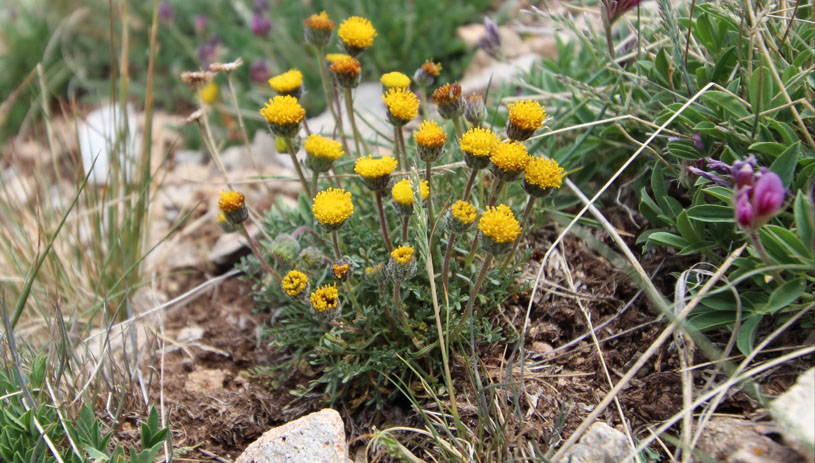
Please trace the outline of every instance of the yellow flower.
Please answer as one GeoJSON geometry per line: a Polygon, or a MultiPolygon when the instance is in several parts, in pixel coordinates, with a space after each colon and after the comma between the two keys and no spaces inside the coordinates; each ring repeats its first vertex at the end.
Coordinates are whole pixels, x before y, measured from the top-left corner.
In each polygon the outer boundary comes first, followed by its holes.
{"type": "Polygon", "coordinates": [[[304,21],[305,26],[314,29],[328,30],[329,31],[334,29],[335,23],[330,19],[325,11],[320,12],[322,13],[312,15],[304,21]]]}
{"type": "Polygon", "coordinates": [[[387,107],[389,115],[398,119],[397,123],[401,123],[403,125],[417,116],[419,107],[419,101],[414,93],[404,88],[391,88],[382,97],[387,107]]]}
{"type": "Polygon", "coordinates": [[[423,121],[418,130],[414,131],[413,135],[417,145],[434,148],[442,146],[446,141],[447,135],[438,125],[435,121],[428,121],[423,121]]]}
{"type": "Polygon", "coordinates": [[[335,140],[315,134],[311,134],[304,142],[304,147],[307,154],[310,155],[332,161],[334,161],[344,154],[341,143],[335,140]]]}
{"type": "Polygon", "coordinates": [[[509,110],[509,119],[510,123],[524,130],[533,131],[542,128],[546,115],[544,108],[539,102],[532,100],[523,100],[512,103],[508,106],[509,110]]]}
{"type": "Polygon", "coordinates": [[[456,221],[460,222],[461,224],[468,225],[472,223],[475,219],[477,214],[476,209],[473,205],[463,200],[458,200],[451,208],[451,212],[456,221]]]}
{"type": "Polygon", "coordinates": [[[292,297],[296,297],[305,291],[308,285],[308,277],[302,272],[295,270],[290,270],[284,277],[281,282],[281,288],[286,294],[292,297]]]}
{"type": "Polygon", "coordinates": [[[552,188],[560,188],[564,175],[564,171],[555,160],[548,159],[541,157],[532,159],[527,166],[525,172],[525,181],[530,184],[541,189],[552,188]]]}
{"type": "Polygon", "coordinates": [[[311,305],[317,312],[322,313],[328,310],[335,310],[338,306],[338,292],[335,284],[323,286],[312,292],[309,299],[310,299],[311,305]]]}
{"type": "Polygon", "coordinates": [[[210,82],[205,86],[201,90],[201,97],[204,103],[211,104],[215,102],[217,98],[219,93],[219,89],[218,85],[214,82],[210,82]]]}
{"type": "Polygon", "coordinates": [[[460,150],[473,156],[489,156],[494,148],[500,143],[498,136],[489,129],[475,127],[464,133],[460,140],[460,150]]]}
{"type": "Polygon", "coordinates": [[[260,114],[264,117],[267,123],[281,125],[289,125],[300,124],[305,116],[305,110],[301,107],[296,98],[289,96],[275,96],[260,110],[260,114]]]}
{"type": "Polygon", "coordinates": [[[368,157],[361,157],[356,160],[354,171],[365,179],[376,179],[381,177],[390,175],[397,166],[397,162],[396,159],[390,156],[385,156],[378,158],[372,158],[370,154],[368,157]]]}
{"type": "Polygon", "coordinates": [[[321,224],[335,229],[342,225],[354,212],[354,207],[351,198],[351,193],[341,189],[330,188],[320,192],[313,198],[313,213],[315,217],[321,224]]]}
{"type": "Polygon", "coordinates": [[[340,53],[330,53],[325,55],[325,58],[328,63],[332,63],[332,64],[339,59],[343,57],[350,57],[349,55],[340,53]]]}
{"type": "Polygon", "coordinates": [[[389,72],[381,76],[380,81],[385,89],[398,88],[408,88],[411,82],[408,76],[400,72],[389,72]]]}
{"type": "Polygon", "coordinates": [[[430,193],[429,182],[426,180],[422,180],[420,183],[420,193],[423,201],[427,199],[430,193]]]}
{"type": "Polygon", "coordinates": [[[406,246],[402,245],[395,249],[391,252],[391,256],[394,260],[396,262],[400,264],[408,264],[413,257],[414,253],[414,247],[410,246],[406,246]]]}
{"type": "Polygon", "coordinates": [[[268,80],[270,87],[277,92],[282,93],[289,93],[298,90],[302,84],[303,76],[299,70],[295,69],[291,69],[291,70],[273,77],[268,80]]]}
{"type": "Polygon", "coordinates": [[[245,198],[243,194],[231,190],[221,191],[218,206],[222,212],[229,213],[237,211],[243,208],[245,204],[245,198]]]}
{"type": "Polygon", "coordinates": [[[330,69],[333,73],[354,77],[359,74],[361,67],[361,63],[356,59],[349,55],[341,54],[334,54],[337,56],[332,56],[333,59],[329,59],[327,54],[327,58],[331,64],[330,69]]]}
{"type": "Polygon", "coordinates": [[[434,77],[438,77],[442,68],[441,63],[435,63],[429,59],[424,62],[421,68],[424,72],[434,77]]]}
{"type": "Polygon", "coordinates": [[[356,48],[366,48],[372,45],[377,33],[369,20],[358,16],[353,16],[343,21],[338,30],[338,34],[343,43],[348,46],[356,48]]]}
{"type": "Polygon", "coordinates": [[[350,264],[345,263],[343,264],[333,264],[332,268],[334,276],[337,280],[344,280],[348,273],[350,269],[350,264]]]}
{"type": "Polygon", "coordinates": [[[525,147],[521,142],[505,141],[502,143],[498,143],[490,155],[490,159],[493,164],[504,172],[509,173],[519,172],[525,169],[530,159],[525,147]]]}
{"type": "Polygon", "coordinates": [[[413,191],[409,180],[405,178],[401,180],[394,185],[391,190],[392,196],[396,202],[406,206],[413,206],[414,200],[413,191]]]}
{"type": "Polygon", "coordinates": [[[497,207],[488,206],[486,210],[479,221],[478,228],[485,236],[497,243],[506,243],[513,242],[520,234],[521,228],[519,223],[508,206],[502,204],[497,207]]]}

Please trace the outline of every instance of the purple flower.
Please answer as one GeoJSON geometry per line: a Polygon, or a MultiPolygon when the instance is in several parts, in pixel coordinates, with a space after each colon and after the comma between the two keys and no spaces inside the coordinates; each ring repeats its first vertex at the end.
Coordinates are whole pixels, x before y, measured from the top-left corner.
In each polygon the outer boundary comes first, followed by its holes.
{"type": "Polygon", "coordinates": [[[786,196],[786,191],[780,178],[776,173],[770,171],[763,173],[755,184],[752,193],[752,203],[755,209],[757,216],[765,222],[780,211],[786,196]]]}
{"type": "Polygon", "coordinates": [[[731,184],[714,173],[712,172],[705,171],[693,166],[688,166],[687,169],[690,173],[700,176],[709,180],[721,186],[729,188],[731,187],[731,184]]]}
{"type": "Polygon", "coordinates": [[[732,174],[732,166],[722,161],[717,160],[710,158],[704,158],[707,163],[707,168],[715,171],[721,174],[732,174]]]}
{"type": "Polygon", "coordinates": [[[749,200],[751,188],[747,187],[739,191],[736,202],[736,220],[742,227],[748,229],[753,228],[754,214],[753,207],[749,200]]]}
{"type": "Polygon", "coordinates": [[[697,132],[692,135],[694,141],[693,142],[696,147],[701,151],[704,151],[704,145],[702,142],[701,134],[700,136],[697,132]]]}
{"type": "Polygon", "coordinates": [[[202,45],[198,48],[197,53],[198,57],[202,64],[202,68],[208,68],[209,64],[210,64],[216,60],[218,48],[220,42],[218,37],[215,35],[213,35],[206,44],[202,45]]]}
{"type": "Polygon", "coordinates": [[[602,0],[609,24],[612,24],[627,12],[636,7],[643,1],[641,0],[602,0]]]}
{"type": "Polygon", "coordinates": [[[161,21],[165,22],[169,22],[173,20],[174,16],[174,10],[168,2],[163,0],[159,3],[158,8],[158,16],[161,21]]]}
{"type": "Polygon", "coordinates": [[[480,38],[478,42],[480,47],[486,51],[489,55],[498,60],[502,60],[501,39],[499,29],[495,21],[488,17],[484,17],[485,31],[485,35],[480,38]]]}
{"type": "Polygon", "coordinates": [[[262,37],[266,37],[269,33],[271,29],[271,24],[270,20],[258,12],[257,12],[252,16],[251,27],[252,32],[255,36],[262,37]]]}
{"type": "Polygon", "coordinates": [[[737,168],[736,164],[734,164],[732,177],[735,184],[738,189],[742,188],[746,186],[751,186],[753,183],[753,178],[754,174],[752,166],[748,163],[742,163],[740,167],[737,168]]]}
{"type": "Polygon", "coordinates": [[[249,69],[250,77],[254,82],[259,84],[263,84],[267,82],[269,78],[269,71],[265,60],[260,59],[252,62],[249,69]]]}
{"type": "Polygon", "coordinates": [[[254,7],[255,11],[267,11],[269,8],[268,1],[266,0],[257,0],[255,1],[255,5],[254,7]]]}
{"type": "Polygon", "coordinates": [[[197,34],[201,34],[207,29],[208,20],[206,16],[202,14],[196,14],[194,22],[194,29],[197,34]]]}

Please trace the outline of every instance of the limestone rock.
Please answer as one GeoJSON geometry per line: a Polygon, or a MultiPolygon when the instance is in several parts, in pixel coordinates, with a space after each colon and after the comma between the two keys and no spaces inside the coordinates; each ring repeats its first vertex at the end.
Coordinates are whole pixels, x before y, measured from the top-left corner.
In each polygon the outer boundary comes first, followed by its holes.
{"type": "Polygon", "coordinates": [[[579,443],[575,445],[560,459],[558,463],[604,463],[608,462],[623,463],[634,463],[632,459],[624,460],[625,456],[631,451],[626,435],[603,422],[595,422],[581,438],[579,443]]]}
{"type": "Polygon", "coordinates": [[[773,416],[780,426],[785,442],[807,459],[809,463],[815,462],[815,368],[811,368],[801,375],[793,386],[773,402],[770,408],[773,416]]]}
{"type": "Polygon", "coordinates": [[[262,435],[259,439],[248,446],[244,452],[237,459],[234,463],[301,463],[305,462],[314,463],[347,463],[347,445],[345,439],[344,425],[339,413],[332,409],[324,409],[278,427],[271,429],[262,435]]]}
{"type": "Polygon", "coordinates": [[[772,423],[754,422],[742,419],[723,417],[716,417],[708,422],[698,442],[695,450],[701,454],[716,460],[731,463],[769,463],[781,461],[789,463],[801,463],[802,461],[792,450],[772,440],[767,434],[772,434],[778,431],[772,423]]]}

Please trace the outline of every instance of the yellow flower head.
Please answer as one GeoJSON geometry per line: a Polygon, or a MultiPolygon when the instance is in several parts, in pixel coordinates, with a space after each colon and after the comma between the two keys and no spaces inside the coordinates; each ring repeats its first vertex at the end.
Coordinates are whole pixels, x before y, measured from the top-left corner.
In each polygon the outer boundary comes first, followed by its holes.
{"type": "Polygon", "coordinates": [[[423,201],[427,199],[429,197],[430,193],[429,182],[426,180],[422,180],[420,183],[420,191],[421,197],[423,201]]]}
{"type": "Polygon", "coordinates": [[[406,246],[402,245],[395,249],[391,252],[391,256],[394,260],[396,262],[400,264],[408,264],[413,257],[414,253],[414,247],[410,246],[406,246]]]}
{"type": "Polygon", "coordinates": [[[509,243],[514,241],[520,234],[521,228],[519,223],[508,206],[502,204],[497,207],[488,206],[486,210],[479,221],[478,227],[481,232],[487,237],[498,243],[509,243]]]}
{"type": "Polygon", "coordinates": [[[296,98],[289,96],[275,96],[259,111],[268,123],[282,126],[300,124],[305,116],[305,109],[301,107],[296,98]]]}
{"type": "Polygon", "coordinates": [[[222,212],[228,213],[237,211],[243,208],[245,204],[245,198],[243,194],[231,190],[221,191],[218,206],[222,212]]]}
{"type": "Polygon", "coordinates": [[[418,130],[414,131],[413,135],[416,142],[419,145],[427,147],[434,148],[443,146],[447,139],[447,135],[438,125],[435,121],[428,121],[423,121],[418,130]]]}
{"type": "Polygon", "coordinates": [[[462,200],[458,200],[451,208],[451,212],[454,219],[464,225],[469,225],[474,221],[477,215],[476,208],[471,204],[462,200]]]}
{"type": "Polygon", "coordinates": [[[349,55],[341,54],[332,54],[336,56],[326,55],[331,64],[330,69],[333,73],[354,77],[358,75],[361,70],[361,63],[356,59],[349,55]],[[330,56],[334,59],[329,59],[329,56],[330,56]]]}
{"type": "Polygon", "coordinates": [[[441,63],[435,63],[429,59],[422,65],[421,69],[428,74],[434,77],[438,77],[442,68],[441,63]]]}
{"type": "Polygon", "coordinates": [[[295,270],[290,270],[284,277],[281,282],[281,287],[284,292],[291,297],[295,297],[303,293],[306,289],[308,285],[308,277],[302,272],[295,270]]]}
{"type": "Polygon", "coordinates": [[[532,100],[523,100],[512,103],[508,106],[509,110],[509,119],[510,123],[524,130],[533,131],[542,128],[546,115],[544,108],[539,102],[532,100]]]}
{"type": "Polygon", "coordinates": [[[350,269],[350,264],[346,263],[336,263],[338,264],[333,264],[332,269],[334,276],[337,280],[344,280],[348,274],[350,269]]]}
{"type": "Polygon", "coordinates": [[[335,23],[330,19],[325,11],[320,12],[322,13],[312,15],[304,21],[305,26],[314,29],[318,29],[330,31],[334,29],[335,23]]]}
{"type": "Polygon", "coordinates": [[[541,157],[531,159],[525,170],[525,181],[530,184],[541,189],[554,188],[560,188],[564,175],[564,171],[555,160],[548,159],[541,157]]]}
{"type": "Polygon", "coordinates": [[[419,107],[419,101],[414,93],[404,88],[391,88],[382,97],[387,107],[389,114],[397,118],[401,121],[409,121],[417,116],[419,107]]]}
{"type": "Polygon", "coordinates": [[[204,103],[211,104],[215,102],[217,98],[219,93],[219,89],[218,85],[214,82],[210,82],[201,89],[201,97],[204,103]]]}
{"type": "Polygon", "coordinates": [[[309,299],[310,299],[311,305],[317,312],[322,313],[328,310],[335,310],[338,306],[338,292],[335,284],[323,286],[312,292],[309,299]]]}
{"type": "Polygon", "coordinates": [[[273,77],[268,80],[270,87],[277,92],[282,93],[286,93],[296,91],[302,85],[303,75],[298,69],[292,69],[291,70],[273,77]]]}
{"type": "Polygon", "coordinates": [[[410,182],[407,178],[405,178],[394,184],[391,190],[392,196],[395,201],[400,204],[407,206],[412,206],[414,202],[413,190],[412,190],[410,182]]]}
{"type": "Polygon", "coordinates": [[[398,165],[396,159],[390,156],[385,156],[378,158],[372,158],[370,154],[368,157],[361,157],[356,160],[354,171],[364,178],[370,179],[374,179],[390,175],[398,165]]]}
{"type": "Polygon", "coordinates": [[[354,207],[351,198],[351,193],[341,189],[330,188],[318,193],[313,200],[313,213],[316,219],[323,225],[337,228],[343,224],[354,212],[354,207]]]}
{"type": "Polygon", "coordinates": [[[350,57],[349,55],[340,53],[330,53],[325,55],[325,58],[327,62],[332,64],[339,59],[346,56],[350,57]]]}
{"type": "Polygon", "coordinates": [[[381,76],[380,81],[385,89],[398,88],[408,88],[411,82],[408,76],[400,72],[389,72],[381,76]]]}
{"type": "Polygon", "coordinates": [[[338,30],[338,35],[344,44],[356,48],[366,48],[372,45],[377,33],[369,20],[358,16],[353,16],[343,21],[338,30]]]}
{"type": "Polygon", "coordinates": [[[307,154],[313,156],[329,160],[333,162],[344,154],[341,143],[335,140],[321,136],[322,135],[312,134],[304,142],[304,148],[307,154]]]}
{"type": "Polygon", "coordinates": [[[436,89],[431,97],[432,101],[438,104],[449,104],[458,100],[460,100],[462,90],[460,85],[456,83],[452,84],[448,83],[436,89]]]}
{"type": "Polygon", "coordinates": [[[530,159],[525,147],[521,142],[505,141],[502,143],[498,143],[490,155],[490,159],[493,164],[504,172],[510,173],[519,172],[525,169],[530,159]]]}
{"type": "Polygon", "coordinates": [[[475,127],[464,133],[460,140],[460,150],[473,156],[489,156],[494,148],[500,143],[498,136],[489,129],[475,127]]]}

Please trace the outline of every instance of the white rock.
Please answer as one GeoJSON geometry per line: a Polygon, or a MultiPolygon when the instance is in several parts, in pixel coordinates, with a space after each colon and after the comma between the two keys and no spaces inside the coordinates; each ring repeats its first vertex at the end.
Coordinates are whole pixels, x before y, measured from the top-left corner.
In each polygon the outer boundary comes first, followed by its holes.
{"type": "Polygon", "coordinates": [[[625,456],[632,450],[629,445],[627,437],[621,432],[602,422],[595,422],[581,438],[578,444],[574,445],[559,461],[559,463],[603,463],[607,462],[624,463],[633,463],[632,459],[624,460],[625,456]]]}
{"type": "Polygon", "coordinates": [[[785,442],[804,457],[811,463],[815,462],[815,368],[811,368],[801,375],[793,386],[774,401],[770,407],[773,416],[780,426],[785,442]]]}
{"type": "Polygon", "coordinates": [[[236,463],[347,463],[347,445],[345,439],[344,425],[339,413],[332,409],[323,409],[268,431],[252,444],[237,458],[236,463]]]}
{"type": "MultiPolygon", "coordinates": [[[[89,183],[99,185],[106,184],[111,168],[110,154],[114,152],[114,147],[117,137],[124,129],[124,118],[119,106],[105,105],[89,113],[84,122],[80,124],[78,131],[79,146],[83,164],[86,174],[93,165],[93,171],[89,179],[89,183]]],[[[125,113],[127,117],[127,143],[118,152],[121,157],[118,164],[126,169],[128,178],[132,178],[135,173],[136,161],[140,153],[139,147],[140,143],[136,128],[137,120],[133,104],[128,104],[125,113]]]]}

